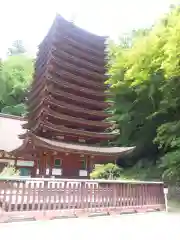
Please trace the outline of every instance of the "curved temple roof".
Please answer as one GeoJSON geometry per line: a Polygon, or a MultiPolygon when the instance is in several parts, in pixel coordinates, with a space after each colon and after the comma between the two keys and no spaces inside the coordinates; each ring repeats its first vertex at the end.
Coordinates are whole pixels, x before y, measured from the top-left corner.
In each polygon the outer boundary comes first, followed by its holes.
{"type": "Polygon", "coordinates": [[[14,151],[19,152],[24,151],[24,149],[26,149],[29,143],[37,147],[40,147],[55,151],[59,151],[68,152],[89,154],[96,155],[113,156],[117,156],[133,151],[134,147],[103,147],[93,146],[78,144],[67,143],[60,141],[52,140],[45,138],[36,136],[36,135],[29,133],[24,141],[23,145],[14,151]]]}
{"type": "Polygon", "coordinates": [[[18,138],[18,135],[23,133],[25,132],[22,127],[22,126],[25,122],[23,118],[4,114],[0,114],[0,135],[4,137],[0,139],[0,151],[3,151],[11,153],[16,154],[16,152],[20,152],[26,149],[29,139],[31,139],[33,143],[40,147],[45,147],[48,149],[58,151],[76,152],[89,154],[100,155],[118,156],[125,153],[131,152],[134,148],[135,147],[104,147],[90,146],[79,144],[75,144],[67,143],[60,141],[51,140],[44,138],[36,136],[32,134],[27,135],[27,137],[24,141],[18,138]]]}
{"type": "Polygon", "coordinates": [[[1,114],[0,112],[0,151],[10,152],[11,151],[19,147],[23,142],[22,140],[18,138],[19,135],[24,133],[25,132],[22,127],[22,123],[23,125],[25,122],[23,118],[5,114],[1,114]]]}

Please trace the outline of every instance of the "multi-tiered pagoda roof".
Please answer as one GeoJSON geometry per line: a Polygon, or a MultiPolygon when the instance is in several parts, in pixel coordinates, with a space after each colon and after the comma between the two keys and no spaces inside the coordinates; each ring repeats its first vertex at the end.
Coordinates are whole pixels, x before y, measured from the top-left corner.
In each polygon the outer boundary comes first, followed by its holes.
{"type": "Polygon", "coordinates": [[[104,84],[106,80],[105,68],[106,64],[105,45],[106,38],[92,34],[76,26],[71,22],[67,21],[60,16],[57,16],[47,35],[40,45],[35,67],[34,79],[29,93],[27,102],[28,108],[27,122],[23,127],[28,130],[26,134],[21,135],[21,138],[24,138],[26,144],[32,143],[33,139],[35,145],[43,146],[54,149],[68,151],[68,149],[74,151],[98,153],[108,155],[112,154],[117,155],[121,152],[129,151],[129,148],[99,147],[102,142],[106,142],[114,138],[115,134],[110,131],[112,124],[106,120],[109,116],[106,110],[109,106],[108,99],[109,94],[106,90],[107,88],[104,84]]]}

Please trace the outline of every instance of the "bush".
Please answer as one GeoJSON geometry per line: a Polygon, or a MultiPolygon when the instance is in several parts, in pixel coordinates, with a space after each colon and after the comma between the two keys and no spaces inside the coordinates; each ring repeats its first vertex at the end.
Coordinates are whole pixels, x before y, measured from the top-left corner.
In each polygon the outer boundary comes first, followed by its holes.
{"type": "Polygon", "coordinates": [[[90,175],[91,178],[94,179],[115,179],[120,178],[121,172],[122,174],[122,169],[116,165],[111,163],[106,164],[96,165],[95,164],[95,169],[93,171],[90,175]]]}

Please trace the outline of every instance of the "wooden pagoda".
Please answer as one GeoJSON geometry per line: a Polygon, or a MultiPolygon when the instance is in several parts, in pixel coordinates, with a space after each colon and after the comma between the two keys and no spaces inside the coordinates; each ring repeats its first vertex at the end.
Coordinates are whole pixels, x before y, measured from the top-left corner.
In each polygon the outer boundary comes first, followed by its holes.
{"type": "Polygon", "coordinates": [[[104,110],[108,107],[106,87],[104,83],[106,79],[105,72],[105,38],[90,33],[76,26],[71,22],[67,21],[60,16],[56,16],[54,22],[47,35],[40,45],[35,66],[34,78],[27,102],[28,106],[28,121],[23,126],[28,132],[20,136],[24,141],[23,145],[16,150],[16,154],[22,155],[27,152],[35,162],[32,176],[37,177],[53,176],[71,178],[85,178],[89,176],[94,164],[114,161],[119,155],[131,150],[133,148],[104,147],[100,147],[101,143],[106,142],[114,138],[114,134],[108,130],[112,125],[106,121],[108,114],[104,110]]]}

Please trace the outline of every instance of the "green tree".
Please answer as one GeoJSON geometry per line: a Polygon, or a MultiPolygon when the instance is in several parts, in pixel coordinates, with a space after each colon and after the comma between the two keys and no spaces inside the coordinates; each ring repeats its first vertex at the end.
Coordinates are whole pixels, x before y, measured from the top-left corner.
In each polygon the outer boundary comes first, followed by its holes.
{"type": "Polygon", "coordinates": [[[16,169],[13,165],[10,164],[5,167],[3,169],[0,173],[0,178],[3,177],[13,177],[11,176],[15,177],[20,175],[20,171],[16,169]]]}
{"type": "Polygon", "coordinates": [[[21,54],[22,52],[21,53],[9,56],[8,57],[8,58],[3,61],[1,61],[0,76],[0,85],[1,83],[0,92],[0,111],[3,113],[11,114],[16,115],[21,115],[25,114],[26,110],[25,103],[25,98],[27,91],[28,87],[30,84],[32,79],[33,71],[33,59],[31,58],[26,54],[21,54]]]}
{"type": "Polygon", "coordinates": [[[176,179],[179,173],[180,176],[179,164],[180,166],[180,122],[179,118],[180,114],[180,83],[179,79],[180,75],[180,63],[179,59],[180,53],[180,7],[178,6],[170,9],[169,13],[162,18],[148,31],[142,34],[138,34],[138,36],[132,43],[131,47],[127,48],[118,45],[113,47],[116,54],[110,54],[110,66],[109,70],[110,78],[108,82],[111,86],[111,90],[114,97],[114,105],[112,108],[113,118],[118,124],[120,135],[116,142],[113,143],[116,145],[135,145],[136,147],[132,160],[132,165],[142,158],[147,159],[155,164],[157,159],[160,159],[160,165],[164,170],[164,174],[176,179]]]}

